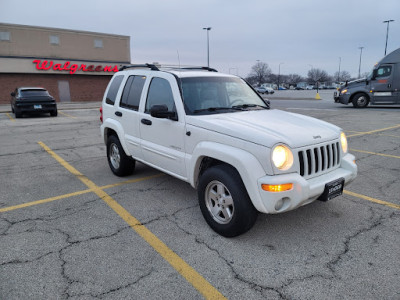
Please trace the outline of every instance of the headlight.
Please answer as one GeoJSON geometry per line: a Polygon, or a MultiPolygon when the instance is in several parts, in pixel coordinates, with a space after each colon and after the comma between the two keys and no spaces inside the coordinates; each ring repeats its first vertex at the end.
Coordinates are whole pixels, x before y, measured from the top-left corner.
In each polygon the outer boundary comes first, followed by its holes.
{"type": "Polygon", "coordinates": [[[344,94],[348,92],[348,90],[346,89],[343,90],[339,93],[344,94]]]}
{"type": "Polygon", "coordinates": [[[340,138],[342,150],[343,150],[343,153],[347,153],[348,149],[347,139],[345,133],[343,132],[341,132],[340,138]]]}
{"type": "Polygon", "coordinates": [[[281,170],[287,170],[292,167],[293,163],[293,155],[291,150],[287,147],[283,145],[279,145],[274,148],[274,149],[272,153],[272,160],[276,168],[280,169],[281,170]]]}

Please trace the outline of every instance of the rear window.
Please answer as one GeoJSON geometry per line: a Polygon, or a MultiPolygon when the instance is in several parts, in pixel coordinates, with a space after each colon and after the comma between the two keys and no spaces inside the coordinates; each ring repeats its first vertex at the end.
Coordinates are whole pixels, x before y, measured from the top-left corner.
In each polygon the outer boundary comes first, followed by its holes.
{"type": "Polygon", "coordinates": [[[106,99],[106,103],[109,104],[114,105],[118,91],[124,76],[122,75],[118,75],[120,76],[116,76],[111,83],[110,87],[108,91],[106,99]]]}
{"type": "Polygon", "coordinates": [[[49,94],[47,90],[21,90],[20,93],[21,96],[26,97],[30,97],[45,96],[49,96],[49,94]]]}

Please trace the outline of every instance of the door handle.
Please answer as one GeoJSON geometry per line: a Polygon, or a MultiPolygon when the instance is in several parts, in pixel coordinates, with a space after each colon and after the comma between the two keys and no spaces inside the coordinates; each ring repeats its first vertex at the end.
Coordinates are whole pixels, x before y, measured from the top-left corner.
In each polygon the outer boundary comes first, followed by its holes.
{"type": "Polygon", "coordinates": [[[117,116],[122,117],[122,112],[116,111],[115,114],[117,116]]]}
{"type": "Polygon", "coordinates": [[[141,119],[141,123],[145,125],[152,125],[152,121],[147,119],[141,119]]]}

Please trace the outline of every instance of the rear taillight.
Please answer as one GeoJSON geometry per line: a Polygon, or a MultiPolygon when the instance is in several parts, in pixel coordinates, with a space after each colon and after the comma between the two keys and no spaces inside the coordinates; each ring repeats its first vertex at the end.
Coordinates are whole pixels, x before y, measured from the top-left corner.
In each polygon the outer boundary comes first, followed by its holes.
{"type": "Polygon", "coordinates": [[[100,110],[100,120],[103,124],[103,110],[101,106],[99,110],[100,110]]]}

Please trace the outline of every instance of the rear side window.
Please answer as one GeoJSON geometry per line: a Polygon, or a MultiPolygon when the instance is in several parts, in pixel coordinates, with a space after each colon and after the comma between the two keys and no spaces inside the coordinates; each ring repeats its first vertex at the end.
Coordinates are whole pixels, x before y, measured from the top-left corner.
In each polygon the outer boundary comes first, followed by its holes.
{"type": "Polygon", "coordinates": [[[137,111],[139,107],[140,98],[141,98],[142,91],[146,78],[145,76],[139,76],[141,75],[137,76],[130,76],[128,79],[124,88],[120,104],[121,107],[132,109],[137,111]]]}
{"type": "Polygon", "coordinates": [[[118,91],[124,76],[123,75],[119,75],[114,78],[111,84],[107,94],[106,101],[107,104],[114,105],[118,91]]]}

